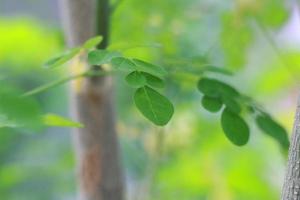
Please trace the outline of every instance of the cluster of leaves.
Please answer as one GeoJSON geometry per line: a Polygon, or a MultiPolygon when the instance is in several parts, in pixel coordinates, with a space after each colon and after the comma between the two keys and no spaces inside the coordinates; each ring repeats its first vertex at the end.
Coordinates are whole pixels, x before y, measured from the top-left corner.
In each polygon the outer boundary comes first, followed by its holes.
{"type": "MultiPolygon", "coordinates": [[[[86,58],[87,63],[91,66],[102,66],[109,63],[110,69],[108,70],[100,67],[98,73],[93,72],[90,67],[86,72],[74,76],[65,78],[35,89],[24,95],[32,95],[68,81],[83,76],[98,76],[106,75],[110,72],[126,72],[125,80],[130,86],[136,89],[133,98],[137,109],[149,120],[158,126],[164,126],[169,122],[173,115],[174,111],[174,107],[168,98],[160,93],[158,90],[162,89],[166,86],[163,79],[168,73],[164,68],[135,58],[124,57],[121,52],[104,49],[94,49],[102,40],[101,35],[88,40],[80,47],[74,48],[46,62],[45,66],[49,68],[60,66],[80,54],[82,58],[86,58]]],[[[202,103],[203,107],[207,110],[214,113],[222,110],[221,117],[221,124],[224,132],[228,139],[234,144],[240,146],[244,145],[248,142],[250,134],[250,130],[247,123],[242,117],[247,114],[253,117],[258,127],[265,133],[269,135],[278,141],[284,149],[288,149],[289,143],[286,131],[278,123],[250,98],[240,93],[234,88],[227,84],[221,81],[203,76],[197,83],[198,90],[203,94],[202,103]]],[[[232,75],[229,71],[217,67],[207,66],[197,71],[187,71],[190,73],[194,73],[203,75],[203,72],[211,72],[226,75],[232,75]]],[[[52,117],[47,117],[48,121],[52,121],[52,117]]]]}
{"type": "Polygon", "coordinates": [[[202,106],[207,110],[213,113],[221,111],[221,124],[224,132],[227,138],[234,144],[239,146],[244,145],[248,142],[250,133],[249,127],[247,123],[242,116],[247,114],[251,116],[254,120],[258,127],[266,134],[272,137],[279,142],[279,143],[285,151],[289,146],[288,136],[284,128],[278,124],[275,120],[250,98],[240,93],[233,87],[221,81],[214,79],[204,77],[199,80],[197,87],[199,91],[203,94],[202,101],[202,106]]]}

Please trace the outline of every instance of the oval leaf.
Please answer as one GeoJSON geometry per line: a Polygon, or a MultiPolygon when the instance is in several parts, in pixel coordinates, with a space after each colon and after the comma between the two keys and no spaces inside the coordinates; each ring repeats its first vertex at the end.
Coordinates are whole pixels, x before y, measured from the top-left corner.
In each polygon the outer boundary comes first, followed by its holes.
{"type": "Polygon", "coordinates": [[[126,58],[122,57],[116,57],[111,60],[112,67],[116,69],[116,70],[125,71],[131,71],[136,70],[136,65],[130,60],[126,58]]]}
{"type": "Polygon", "coordinates": [[[134,96],[134,100],[137,107],[143,115],[155,124],[159,126],[163,126],[167,124],[171,118],[174,112],[174,108],[171,102],[165,97],[153,89],[147,86],[145,86],[138,89],[137,90],[134,96]]]}
{"type": "Polygon", "coordinates": [[[93,50],[88,53],[88,63],[91,65],[100,65],[102,64],[109,63],[113,58],[121,56],[119,52],[103,50],[93,50]]]}
{"type": "Polygon", "coordinates": [[[90,49],[98,45],[103,39],[103,37],[101,36],[97,36],[92,38],[91,38],[88,40],[83,44],[83,48],[88,49],[90,49]]]}
{"type": "Polygon", "coordinates": [[[76,122],[73,121],[58,115],[52,114],[47,114],[43,116],[43,121],[46,126],[50,126],[65,127],[78,127],[80,128],[84,126],[80,123],[76,122]]]}
{"type": "Polygon", "coordinates": [[[234,144],[238,146],[240,146],[244,145],[248,142],[249,138],[249,128],[246,122],[238,115],[226,108],[225,108],[221,116],[221,124],[224,132],[227,138],[234,144]]]}
{"type": "Polygon", "coordinates": [[[234,98],[240,95],[239,94],[233,87],[232,87],[225,83],[215,79],[203,78],[199,80],[197,86],[199,91],[203,93],[205,95],[212,97],[225,97],[234,98]]]}
{"type": "Polygon", "coordinates": [[[136,71],[135,71],[131,73],[126,76],[126,78],[125,78],[128,84],[133,87],[141,87],[145,85],[146,83],[146,79],[140,72],[136,71]]]}
{"type": "Polygon", "coordinates": [[[164,81],[158,77],[157,77],[145,72],[142,72],[142,74],[146,79],[146,81],[147,85],[155,88],[162,88],[166,85],[164,85],[164,81]]]}
{"type": "Polygon", "coordinates": [[[205,109],[209,111],[215,113],[213,112],[218,112],[222,107],[223,104],[222,103],[220,99],[218,98],[216,98],[205,96],[202,99],[202,104],[205,109]]]}
{"type": "Polygon", "coordinates": [[[137,70],[149,73],[150,74],[158,76],[164,76],[168,74],[166,70],[163,68],[159,66],[155,65],[152,64],[138,59],[133,59],[133,61],[135,64],[137,68],[137,70]]]}
{"type": "Polygon", "coordinates": [[[258,127],[266,134],[272,137],[278,141],[284,149],[288,149],[289,145],[289,142],[288,135],[285,129],[276,122],[269,116],[266,114],[261,114],[257,116],[255,120],[258,127]]]}

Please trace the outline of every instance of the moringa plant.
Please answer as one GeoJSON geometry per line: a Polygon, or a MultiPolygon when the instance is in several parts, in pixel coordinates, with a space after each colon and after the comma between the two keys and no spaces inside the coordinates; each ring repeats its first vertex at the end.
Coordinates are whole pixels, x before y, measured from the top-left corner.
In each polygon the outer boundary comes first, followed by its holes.
{"type": "Polygon", "coordinates": [[[287,134],[284,128],[280,125],[254,100],[250,97],[241,93],[231,86],[223,81],[210,77],[210,74],[220,74],[226,76],[232,75],[231,72],[219,67],[212,66],[208,63],[197,68],[182,68],[175,70],[157,65],[137,58],[127,57],[122,54],[122,50],[118,50],[110,48],[104,49],[94,49],[103,40],[102,36],[98,36],[88,40],[80,47],[70,49],[51,59],[44,64],[44,68],[51,69],[62,66],[71,60],[75,58],[79,59],[81,64],[87,62],[90,67],[86,70],[41,86],[27,92],[20,97],[6,95],[5,91],[1,91],[0,112],[0,127],[9,127],[14,128],[20,125],[27,126],[31,126],[25,120],[36,118],[41,121],[43,125],[52,126],[61,126],[82,127],[85,125],[70,120],[54,114],[48,114],[40,118],[41,112],[34,112],[36,105],[28,103],[29,96],[31,96],[72,80],[85,77],[106,76],[117,74],[124,74],[124,78],[128,85],[136,90],[133,95],[134,104],[141,114],[151,122],[157,126],[166,126],[171,119],[175,110],[171,100],[163,94],[162,90],[165,86],[165,78],[168,76],[172,78],[172,73],[188,73],[199,77],[197,84],[195,81],[195,89],[202,94],[201,104],[208,112],[220,114],[220,122],[225,135],[234,145],[241,146],[247,144],[250,136],[250,129],[248,123],[245,118],[252,119],[261,131],[270,136],[276,140],[285,151],[289,146],[289,142],[287,134]],[[32,116],[26,116],[20,119],[16,119],[10,107],[4,103],[13,99],[16,101],[15,104],[27,106],[32,116]]]}

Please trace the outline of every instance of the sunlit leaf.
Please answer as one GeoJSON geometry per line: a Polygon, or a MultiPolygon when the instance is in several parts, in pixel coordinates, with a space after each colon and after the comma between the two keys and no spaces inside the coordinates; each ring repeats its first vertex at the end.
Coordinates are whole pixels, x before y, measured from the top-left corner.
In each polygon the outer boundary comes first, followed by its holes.
{"type": "Polygon", "coordinates": [[[44,64],[44,67],[49,68],[54,68],[62,65],[69,61],[73,58],[80,52],[80,48],[73,48],[59,56],[53,58],[48,61],[44,64]]]}
{"type": "Polygon", "coordinates": [[[217,112],[222,108],[222,104],[223,105],[221,100],[219,99],[221,98],[217,98],[205,96],[202,99],[202,104],[205,109],[211,112],[217,112]]]}
{"type": "Polygon", "coordinates": [[[284,149],[288,149],[289,145],[289,142],[288,135],[285,129],[271,118],[269,115],[265,114],[261,114],[257,116],[255,121],[256,121],[257,126],[266,134],[277,140],[281,145],[284,149]]]}
{"type": "Polygon", "coordinates": [[[83,44],[83,48],[88,49],[90,49],[98,45],[103,39],[103,37],[101,36],[97,36],[92,38],[91,38],[88,40],[83,44]]]}
{"type": "Polygon", "coordinates": [[[240,146],[244,145],[248,142],[249,138],[249,128],[247,124],[240,116],[226,108],[225,108],[222,113],[221,118],[221,124],[224,132],[227,138],[234,144],[238,146],[240,146]]]}
{"type": "Polygon", "coordinates": [[[174,108],[171,102],[165,97],[153,89],[147,86],[145,86],[138,89],[137,90],[134,96],[135,103],[137,107],[143,115],[155,124],[159,126],[163,126],[167,124],[171,118],[174,112],[174,108]]]}
{"type": "Polygon", "coordinates": [[[130,60],[126,58],[122,57],[116,57],[111,60],[111,63],[114,69],[122,71],[132,71],[136,70],[136,65],[130,60]]]}
{"type": "Polygon", "coordinates": [[[114,58],[116,57],[120,57],[121,55],[120,53],[115,51],[101,50],[93,50],[88,53],[88,63],[91,65],[99,65],[103,64],[108,63],[114,58]]]}
{"type": "Polygon", "coordinates": [[[133,59],[133,61],[135,64],[137,68],[137,70],[149,73],[150,74],[158,76],[164,76],[168,74],[166,70],[165,69],[161,67],[144,61],[137,59],[133,59]]]}
{"type": "Polygon", "coordinates": [[[131,73],[126,76],[126,80],[129,85],[133,87],[141,87],[145,85],[146,83],[146,79],[140,72],[136,71],[135,71],[131,73]]]}
{"type": "Polygon", "coordinates": [[[81,128],[84,126],[81,123],[75,122],[71,120],[58,115],[52,114],[47,114],[43,116],[43,122],[46,126],[50,126],[65,127],[77,127],[81,128]]]}
{"type": "Polygon", "coordinates": [[[164,81],[160,78],[145,72],[141,72],[141,73],[146,79],[146,81],[147,85],[155,88],[163,88],[165,86],[164,81]]]}

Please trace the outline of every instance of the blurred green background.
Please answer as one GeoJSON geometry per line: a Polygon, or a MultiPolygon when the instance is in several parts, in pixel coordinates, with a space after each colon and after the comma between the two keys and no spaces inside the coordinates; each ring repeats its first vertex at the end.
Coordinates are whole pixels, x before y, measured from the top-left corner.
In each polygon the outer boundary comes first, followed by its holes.
{"type": "MultiPolygon", "coordinates": [[[[300,58],[300,16],[299,7],[295,1],[267,0],[148,0],[123,0],[113,14],[111,28],[111,44],[115,46],[160,43],[162,48],[143,48],[127,50],[126,54],[147,59],[171,67],[188,67],[192,61],[208,62],[232,70],[236,74],[232,77],[218,77],[235,86],[243,93],[253,96],[291,133],[299,86],[300,58]]],[[[126,192],[129,200],[274,200],[279,199],[284,174],[285,158],[276,142],[259,131],[255,126],[251,126],[251,136],[249,144],[243,147],[233,146],[226,138],[221,129],[218,115],[207,112],[200,106],[200,94],[195,91],[195,77],[181,74],[169,79],[166,92],[175,104],[176,110],[174,117],[168,126],[163,129],[157,129],[140,115],[132,103],[132,91],[120,77],[116,77],[115,92],[118,117],[117,129],[121,139],[122,158],[126,176],[126,192]]],[[[75,165],[70,130],[62,128],[51,128],[44,131],[30,132],[6,129],[0,129],[0,200],[62,200],[75,199],[76,189],[75,165]]],[[[0,87],[13,86],[25,91],[69,73],[63,68],[49,71],[41,67],[45,60],[64,49],[64,39],[60,22],[57,2],[52,0],[0,0],[0,87]]],[[[68,101],[67,84],[37,95],[43,111],[57,113],[68,117],[68,101]]]]}

